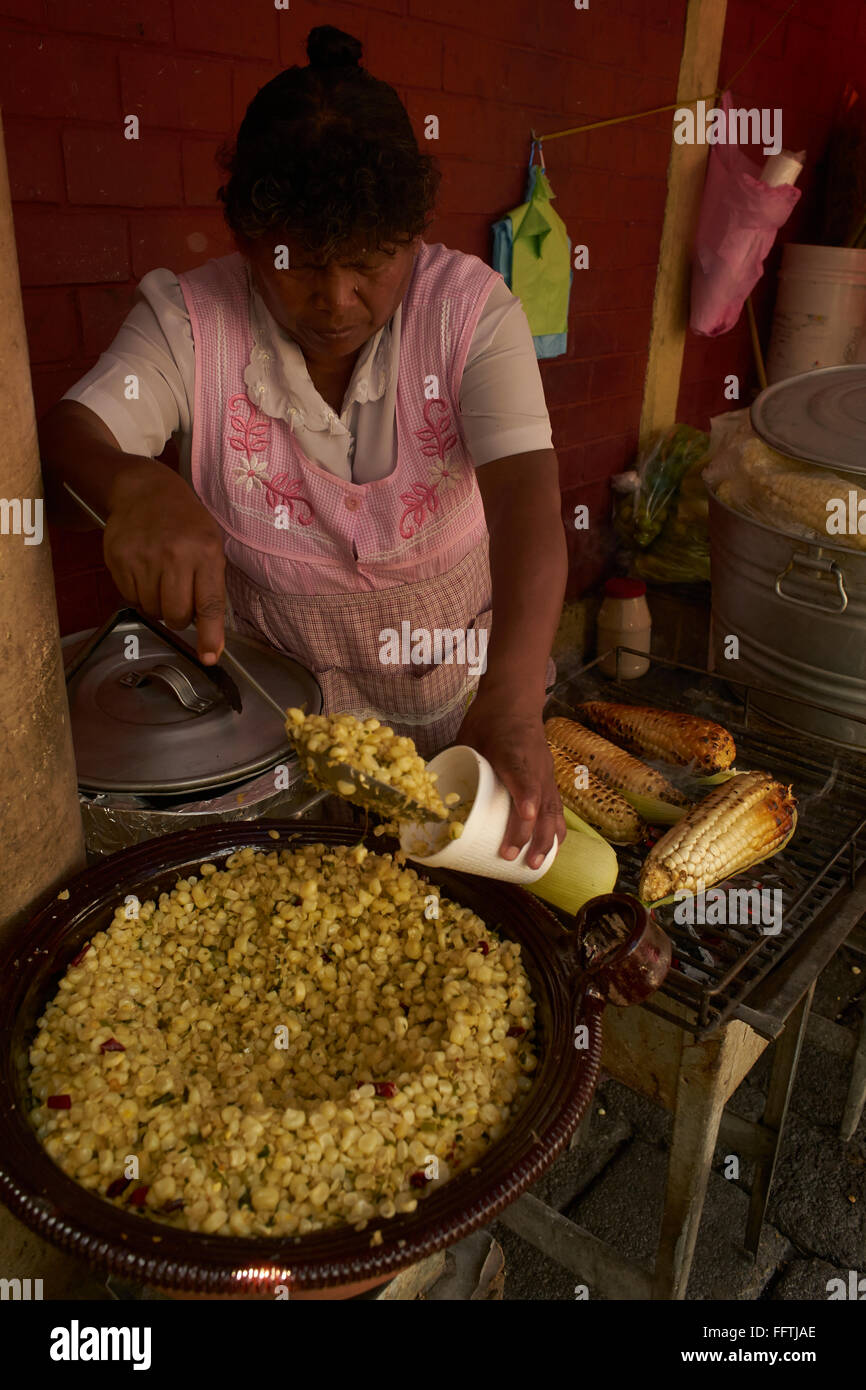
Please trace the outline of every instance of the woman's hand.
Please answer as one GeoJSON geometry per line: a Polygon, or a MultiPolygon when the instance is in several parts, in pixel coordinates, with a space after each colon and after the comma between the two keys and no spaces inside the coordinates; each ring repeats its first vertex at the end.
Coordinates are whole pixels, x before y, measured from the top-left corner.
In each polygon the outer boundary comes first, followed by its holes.
{"type": "Polygon", "coordinates": [[[561,845],[566,833],[560,796],[556,787],[551,756],[545,739],[541,712],[533,705],[522,705],[504,692],[487,694],[482,691],[473,699],[455,741],[473,747],[488,760],[512,797],[512,808],[500,853],[504,859],[513,860],[531,838],[527,861],[529,868],[538,868],[557,836],[561,845]]]}
{"type": "Polygon", "coordinates": [[[217,662],[224,646],[225,594],[223,540],[220,528],[186,482],[159,462],[144,460],[119,472],[112,488],[110,509],[104,537],[104,555],[107,566],[125,599],[153,618],[160,618],[172,629],[181,630],[195,620],[198,634],[197,646],[200,659],[207,665],[217,662]]]}

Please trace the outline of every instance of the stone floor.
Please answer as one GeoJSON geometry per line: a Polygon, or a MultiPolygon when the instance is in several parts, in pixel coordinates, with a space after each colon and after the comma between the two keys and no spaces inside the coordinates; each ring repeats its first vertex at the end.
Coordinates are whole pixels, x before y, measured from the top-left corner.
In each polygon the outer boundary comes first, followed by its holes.
{"type": "MultiPolygon", "coordinates": [[[[866,963],[863,956],[843,947],[820,977],[793,1093],[758,1259],[754,1261],[742,1246],[751,1176],[748,1163],[742,1164],[738,1181],[724,1178],[724,1152],[716,1150],[688,1291],[688,1299],[768,1300],[826,1300],[828,1279],[866,1273],[866,1117],[847,1144],[839,1140],[838,1129],[848,1085],[850,1056],[866,1005],[866,963]]],[[[532,1191],[625,1255],[651,1268],[660,1223],[671,1117],[654,1104],[607,1077],[597,1088],[589,1129],[580,1148],[563,1155],[532,1191]]],[[[574,1300],[577,1278],[498,1222],[488,1228],[505,1251],[505,1300],[574,1300]]],[[[774,1049],[770,1046],[732,1097],[729,1108],[747,1119],[760,1118],[774,1049]]]]}

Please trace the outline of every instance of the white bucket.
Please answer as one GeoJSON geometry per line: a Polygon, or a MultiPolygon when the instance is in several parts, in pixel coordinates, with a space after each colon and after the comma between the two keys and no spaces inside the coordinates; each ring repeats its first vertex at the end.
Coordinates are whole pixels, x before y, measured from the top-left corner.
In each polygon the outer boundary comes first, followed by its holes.
{"type": "Polygon", "coordinates": [[[830,366],[866,362],[866,249],[787,244],[784,248],[767,364],[767,377],[770,384],[807,371],[830,366]]]}
{"type": "Polygon", "coordinates": [[[400,828],[400,846],[408,857],[423,865],[441,866],[511,882],[528,884],[543,876],[552,864],[559,847],[557,839],[540,867],[531,870],[525,862],[529,844],[523,846],[519,855],[511,861],[502,858],[498,852],[504,836],[511,809],[511,799],[506,788],[496,776],[490,763],[473,749],[464,745],[456,745],[443,751],[428,763],[428,768],[437,774],[437,788],[442,796],[456,791],[462,801],[471,802],[471,809],[465,818],[463,834],[457,840],[444,840],[442,847],[429,854],[418,853],[414,848],[420,837],[432,844],[440,826],[434,821],[425,824],[403,823],[400,828]]]}

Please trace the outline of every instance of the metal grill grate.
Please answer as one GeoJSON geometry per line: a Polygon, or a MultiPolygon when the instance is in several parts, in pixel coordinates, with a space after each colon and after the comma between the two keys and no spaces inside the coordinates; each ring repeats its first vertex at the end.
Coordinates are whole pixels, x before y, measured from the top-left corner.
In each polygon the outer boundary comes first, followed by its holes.
{"type": "MultiPolygon", "coordinates": [[[[554,688],[546,713],[573,715],[580,701],[594,699],[667,708],[715,719],[731,730],[737,745],[736,768],[766,770],[793,787],[798,800],[798,830],[784,850],[747,874],[738,875],[717,887],[781,889],[783,913],[780,932],[773,936],[748,923],[735,926],[691,925],[676,921],[673,904],[656,909],[656,917],[672,939],[675,961],[662,988],[643,1006],[705,1038],[743,1006],[756,985],[788,955],[797,941],[831,903],[842,901],[866,859],[866,754],[776,726],[750,708],[751,689],[698,669],[652,657],[650,671],[639,680],[613,681],[601,677],[594,661],[554,688]],[[664,1007],[664,998],[677,1002],[683,1014],[664,1007]]],[[[647,846],[616,847],[621,870],[617,889],[635,893],[647,846]]]]}

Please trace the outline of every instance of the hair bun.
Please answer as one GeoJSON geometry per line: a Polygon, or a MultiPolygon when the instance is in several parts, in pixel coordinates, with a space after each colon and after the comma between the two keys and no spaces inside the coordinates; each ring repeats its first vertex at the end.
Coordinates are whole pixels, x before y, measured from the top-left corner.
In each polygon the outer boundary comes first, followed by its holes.
{"type": "Polygon", "coordinates": [[[363,48],[362,43],[351,35],[330,25],[314,27],[308,35],[306,48],[310,66],[317,69],[350,68],[359,69],[363,48]]]}

